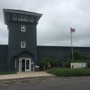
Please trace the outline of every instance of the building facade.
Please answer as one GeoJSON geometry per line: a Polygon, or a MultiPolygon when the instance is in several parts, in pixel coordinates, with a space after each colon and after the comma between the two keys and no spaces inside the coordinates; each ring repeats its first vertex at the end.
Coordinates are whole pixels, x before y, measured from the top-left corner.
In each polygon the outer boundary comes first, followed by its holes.
{"type": "MultiPolygon", "coordinates": [[[[4,21],[7,26],[8,31],[9,29],[8,45],[0,45],[0,71],[15,71],[19,72],[26,71],[33,71],[33,67],[36,65],[39,65],[41,59],[42,60],[44,58],[51,58],[57,60],[64,60],[68,59],[70,54],[71,48],[72,47],[55,46],[37,46],[37,27],[36,29],[39,19],[41,18],[42,14],[31,12],[19,10],[3,9],[4,17],[4,21]]],[[[90,47],[74,47],[74,50],[78,50],[82,53],[88,55],[90,54],[90,47]]]]}
{"type": "Polygon", "coordinates": [[[17,71],[30,71],[34,68],[32,68],[34,63],[35,65],[37,62],[37,42],[36,31],[36,27],[38,23],[38,21],[42,15],[43,14],[41,14],[30,12],[19,10],[15,10],[5,9],[3,10],[4,12],[4,20],[6,25],[7,25],[9,32],[8,48],[7,61],[7,69],[10,71],[16,70],[17,71]]]}

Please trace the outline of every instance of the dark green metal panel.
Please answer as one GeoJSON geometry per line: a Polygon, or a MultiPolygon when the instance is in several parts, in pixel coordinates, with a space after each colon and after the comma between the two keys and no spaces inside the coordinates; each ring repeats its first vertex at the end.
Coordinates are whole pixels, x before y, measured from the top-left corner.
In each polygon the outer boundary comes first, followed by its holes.
{"type": "Polygon", "coordinates": [[[7,54],[8,49],[7,51],[8,48],[8,45],[0,45],[0,71],[7,71],[7,58],[8,52],[7,54]]]}
{"type": "Polygon", "coordinates": [[[10,22],[9,24],[8,22],[9,34],[9,39],[8,54],[8,70],[12,70],[10,69],[14,70],[14,66],[11,66],[15,64],[14,63],[12,60],[13,60],[13,56],[17,53],[25,49],[23,48],[21,48],[21,41],[26,41],[26,48],[24,48],[36,55],[34,59],[35,63],[37,59],[37,46],[36,43],[37,43],[36,39],[37,41],[36,36],[36,24],[31,24],[22,22],[21,24],[21,22],[15,23],[10,22]],[[25,25],[26,27],[26,32],[21,32],[21,25],[25,25]]]}
{"type": "MultiPolygon", "coordinates": [[[[41,60],[44,58],[51,58],[57,60],[66,60],[70,58],[71,47],[65,46],[37,46],[37,51],[38,65],[40,63],[40,59],[41,60]]],[[[77,50],[81,53],[85,55],[90,55],[90,47],[73,47],[74,50],[77,50]]]]}

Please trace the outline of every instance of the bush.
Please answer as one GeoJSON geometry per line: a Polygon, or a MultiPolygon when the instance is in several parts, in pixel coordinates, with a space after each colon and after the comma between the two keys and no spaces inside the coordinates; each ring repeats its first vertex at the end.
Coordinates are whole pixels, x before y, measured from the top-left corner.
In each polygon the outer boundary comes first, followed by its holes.
{"type": "Polygon", "coordinates": [[[57,60],[57,66],[63,67],[62,66],[62,61],[61,60],[57,60]]]}
{"type": "Polygon", "coordinates": [[[66,68],[70,68],[70,64],[74,61],[70,60],[67,60],[65,63],[64,67],[66,68]]]}
{"type": "Polygon", "coordinates": [[[48,73],[58,76],[89,76],[90,74],[90,69],[70,69],[64,68],[66,69],[53,69],[47,70],[47,74],[48,73]]]}
{"type": "Polygon", "coordinates": [[[40,65],[41,67],[46,66],[47,68],[47,62],[49,62],[50,63],[52,67],[61,66],[62,64],[63,63],[59,60],[54,60],[49,58],[45,58],[40,61],[40,65]]]}
{"type": "Polygon", "coordinates": [[[90,60],[82,60],[87,63],[88,68],[90,68],[90,60]]]}

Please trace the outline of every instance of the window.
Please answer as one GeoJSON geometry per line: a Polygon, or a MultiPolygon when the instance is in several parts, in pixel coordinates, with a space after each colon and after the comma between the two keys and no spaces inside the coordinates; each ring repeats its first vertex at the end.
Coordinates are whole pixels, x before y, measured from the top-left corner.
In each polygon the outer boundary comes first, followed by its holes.
{"type": "Polygon", "coordinates": [[[30,22],[34,22],[34,17],[30,17],[30,22]]]}
{"type": "Polygon", "coordinates": [[[26,32],[26,26],[22,25],[21,28],[21,32],[26,32]]]}
{"type": "Polygon", "coordinates": [[[24,21],[28,22],[28,17],[27,16],[23,16],[19,15],[18,18],[19,21],[24,21]]]}
{"type": "Polygon", "coordinates": [[[18,16],[18,20],[21,21],[21,16],[18,16]]]}
{"type": "Polygon", "coordinates": [[[8,20],[10,20],[10,15],[8,15],[8,20]]]}
{"type": "Polygon", "coordinates": [[[17,15],[14,14],[12,17],[12,20],[17,20],[17,15]]]}
{"type": "Polygon", "coordinates": [[[21,41],[21,48],[26,48],[26,42],[25,41],[21,41]]]}

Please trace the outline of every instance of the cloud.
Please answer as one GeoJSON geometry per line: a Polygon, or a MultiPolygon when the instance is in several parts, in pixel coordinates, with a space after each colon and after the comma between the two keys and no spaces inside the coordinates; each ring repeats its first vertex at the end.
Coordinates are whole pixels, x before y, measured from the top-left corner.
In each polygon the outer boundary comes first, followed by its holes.
{"type": "Polygon", "coordinates": [[[40,45],[60,46],[70,46],[71,44],[70,31],[70,27],[75,28],[76,30],[76,32],[72,34],[73,38],[73,45],[76,46],[90,46],[90,39],[89,41],[90,35],[90,19],[90,4],[89,6],[90,0],[82,0],[82,2],[79,0],[31,0],[33,1],[29,0],[25,1],[26,0],[7,0],[7,3],[6,0],[0,0],[0,13],[1,11],[0,18],[0,32],[1,30],[0,38],[3,38],[1,39],[0,40],[0,44],[7,44],[8,32],[6,26],[4,25],[3,18],[3,14],[2,9],[5,8],[14,9],[18,9],[30,11],[41,13],[43,14],[43,15],[40,20],[38,25],[37,26],[37,44],[40,45]],[[3,40],[4,38],[4,43],[2,40],[3,40]]]}

